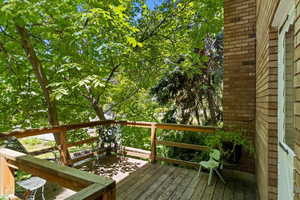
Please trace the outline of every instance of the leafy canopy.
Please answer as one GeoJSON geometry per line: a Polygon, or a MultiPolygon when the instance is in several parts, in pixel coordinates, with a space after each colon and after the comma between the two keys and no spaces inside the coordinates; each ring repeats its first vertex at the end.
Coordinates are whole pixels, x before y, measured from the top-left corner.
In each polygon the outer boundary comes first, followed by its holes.
{"type": "Polygon", "coordinates": [[[222,29],[222,23],[223,5],[221,0],[197,0],[165,1],[153,10],[149,9],[144,0],[105,0],[101,1],[89,0],[51,0],[0,0],[0,127],[0,131],[6,131],[18,126],[25,128],[46,126],[48,108],[40,86],[34,73],[30,62],[22,44],[21,37],[16,27],[23,27],[28,32],[30,41],[48,80],[47,88],[51,90],[50,98],[57,102],[58,120],[65,123],[90,120],[97,116],[96,107],[100,108],[105,112],[116,118],[120,118],[140,120],[157,120],[157,111],[162,112],[161,108],[152,100],[148,93],[148,89],[155,85],[164,73],[172,68],[168,63],[173,61],[184,55],[190,58],[181,64],[185,68],[194,68],[192,64],[199,58],[195,54],[194,49],[203,47],[205,38],[209,35],[213,35],[222,29]]]}

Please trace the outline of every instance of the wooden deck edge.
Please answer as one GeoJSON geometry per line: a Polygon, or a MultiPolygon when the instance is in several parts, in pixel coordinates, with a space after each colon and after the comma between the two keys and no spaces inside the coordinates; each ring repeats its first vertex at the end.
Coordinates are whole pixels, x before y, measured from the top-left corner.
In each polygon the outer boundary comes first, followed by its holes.
{"type": "Polygon", "coordinates": [[[85,200],[92,199],[111,200],[116,200],[109,194],[110,195],[105,195],[107,192],[112,191],[114,194],[115,196],[115,191],[116,183],[114,182],[108,187],[104,188],[103,185],[96,183],[92,184],[76,193],[66,199],[67,200],[85,200]],[[102,197],[99,196],[103,195],[102,197]]]}

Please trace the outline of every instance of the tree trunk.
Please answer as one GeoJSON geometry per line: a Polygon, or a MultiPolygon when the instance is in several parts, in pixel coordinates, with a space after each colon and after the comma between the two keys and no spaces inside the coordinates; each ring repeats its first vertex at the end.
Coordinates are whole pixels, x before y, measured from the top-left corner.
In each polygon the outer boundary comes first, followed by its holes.
{"type": "Polygon", "coordinates": [[[100,120],[106,120],[103,109],[97,102],[92,102],[92,106],[94,110],[96,113],[96,114],[100,120]]]}
{"type": "Polygon", "coordinates": [[[92,89],[93,88],[91,88],[86,85],[85,86],[85,87],[87,91],[88,95],[82,95],[90,102],[91,106],[95,112],[97,116],[100,120],[106,120],[102,106],[99,103],[99,96],[98,98],[94,96],[92,89]]]}
{"type": "MultiPolygon", "coordinates": [[[[21,38],[21,43],[30,63],[31,63],[33,71],[43,92],[43,95],[46,101],[48,112],[48,120],[50,125],[53,126],[58,126],[59,124],[57,111],[56,104],[55,100],[50,97],[51,92],[51,88],[48,87],[48,81],[45,74],[43,70],[42,64],[36,54],[32,44],[31,43],[30,38],[28,32],[26,28],[18,25],[16,25],[16,28],[21,38]]],[[[57,144],[60,144],[59,136],[58,134],[54,134],[55,139],[57,144]]]]}
{"type": "Polygon", "coordinates": [[[203,101],[203,97],[201,97],[200,100],[200,104],[203,110],[203,115],[205,123],[207,123],[208,120],[206,108],[204,105],[203,101]]]}
{"type": "MultiPolygon", "coordinates": [[[[51,92],[52,92],[50,87],[48,87],[48,81],[43,69],[41,61],[39,59],[36,54],[32,44],[31,45],[30,37],[26,28],[18,25],[16,25],[16,28],[21,38],[21,43],[24,50],[28,58],[28,59],[32,66],[32,68],[41,88],[43,92],[44,97],[46,101],[48,112],[48,120],[50,125],[53,126],[58,126],[59,124],[57,109],[55,99],[51,99],[51,92]]],[[[66,133],[61,133],[61,134],[53,134],[57,145],[61,145],[61,139],[65,139],[63,135],[60,135],[66,133]]],[[[64,155],[66,160],[65,159],[65,164],[67,164],[67,162],[70,158],[70,155],[67,149],[65,151],[61,151],[61,155],[64,155]]]]}
{"type": "Polygon", "coordinates": [[[207,93],[209,108],[211,120],[211,121],[214,126],[217,122],[216,115],[215,105],[213,95],[211,90],[209,88],[207,92],[207,93]]]}
{"type": "Polygon", "coordinates": [[[191,115],[184,110],[182,110],[181,114],[181,118],[182,118],[180,122],[182,124],[188,124],[190,116],[191,115]]]}
{"type": "Polygon", "coordinates": [[[200,117],[198,109],[198,107],[196,107],[195,112],[195,114],[198,125],[199,127],[201,124],[200,117]]]}

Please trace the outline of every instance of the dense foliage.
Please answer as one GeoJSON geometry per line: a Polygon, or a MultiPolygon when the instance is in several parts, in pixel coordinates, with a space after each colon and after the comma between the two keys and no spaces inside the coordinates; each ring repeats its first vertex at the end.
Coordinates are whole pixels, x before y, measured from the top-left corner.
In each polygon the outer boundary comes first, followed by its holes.
{"type": "Polygon", "coordinates": [[[223,35],[219,34],[214,38],[206,38],[204,47],[202,50],[196,49],[200,62],[195,62],[191,64],[194,66],[193,70],[186,70],[179,65],[185,61],[186,57],[182,56],[177,62],[173,63],[174,67],[174,70],[167,72],[155,87],[151,89],[151,93],[155,96],[158,102],[162,105],[166,105],[171,104],[171,108],[165,115],[164,120],[167,122],[176,122],[178,121],[183,124],[194,124],[196,120],[198,125],[205,125],[209,124],[216,125],[217,123],[222,121],[221,101],[222,95],[223,71],[223,35]]]}
{"type": "MultiPolygon", "coordinates": [[[[174,147],[171,147],[159,146],[159,153],[165,157],[167,157],[182,160],[198,162],[207,159],[207,155],[208,155],[206,151],[199,151],[193,150],[174,147]]],[[[167,131],[163,131],[160,135],[159,137],[161,140],[179,142],[189,144],[193,144],[207,146],[205,139],[207,136],[207,134],[201,133],[201,134],[193,132],[189,132],[167,131]]]]}
{"type": "MultiPolygon", "coordinates": [[[[198,123],[202,120],[216,124],[221,118],[220,97],[222,74],[222,38],[218,33],[222,31],[223,19],[223,0],[166,0],[151,9],[144,0],[105,0],[101,1],[87,0],[52,0],[0,0],[0,131],[7,131],[17,128],[28,128],[79,122],[91,120],[112,118],[117,119],[147,121],[160,121],[166,113],[177,112],[181,109],[183,113],[196,113],[188,116],[176,117],[174,122],[194,123],[193,116],[209,110],[206,119],[195,118],[198,123]],[[164,102],[152,97],[163,91],[170,86],[174,92],[168,92],[161,96],[164,102]],[[150,87],[154,92],[150,94],[150,87]],[[196,99],[188,104],[191,99],[196,99]]],[[[149,148],[149,133],[145,130],[141,134],[124,127],[124,142],[138,147],[149,148]]],[[[86,133],[70,133],[71,138],[84,138],[86,133]]]]}

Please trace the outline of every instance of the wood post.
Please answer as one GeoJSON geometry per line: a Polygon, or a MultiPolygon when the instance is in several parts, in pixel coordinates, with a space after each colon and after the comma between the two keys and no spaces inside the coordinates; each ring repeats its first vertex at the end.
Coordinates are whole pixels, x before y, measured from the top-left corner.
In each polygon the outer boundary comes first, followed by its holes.
{"type": "Polygon", "coordinates": [[[116,188],[113,188],[113,189],[107,192],[102,196],[100,200],[116,200],[116,188]]]}
{"type": "Polygon", "coordinates": [[[111,191],[111,200],[116,200],[116,185],[111,191]]]}
{"type": "Polygon", "coordinates": [[[67,146],[66,136],[66,132],[61,132],[60,134],[59,132],[60,146],[60,150],[59,148],[60,154],[60,160],[64,165],[68,165],[70,158],[70,157],[67,146]]]}
{"type": "Polygon", "coordinates": [[[9,167],[8,163],[4,157],[0,156],[0,195],[14,195],[15,193],[15,186],[14,171],[13,169],[9,167]]]}
{"type": "Polygon", "coordinates": [[[150,159],[151,163],[155,163],[156,161],[157,152],[156,151],[157,139],[156,132],[156,128],[155,124],[152,124],[151,127],[151,152],[150,159]]]}

